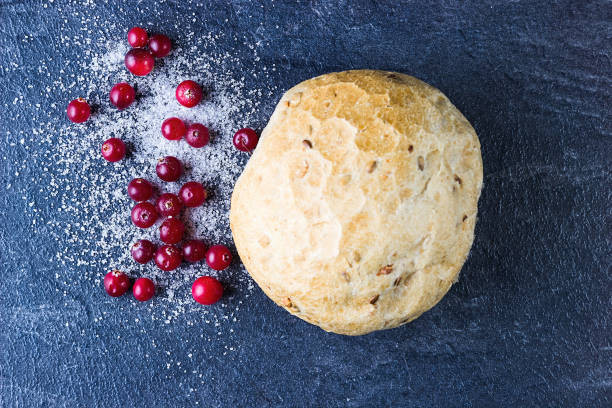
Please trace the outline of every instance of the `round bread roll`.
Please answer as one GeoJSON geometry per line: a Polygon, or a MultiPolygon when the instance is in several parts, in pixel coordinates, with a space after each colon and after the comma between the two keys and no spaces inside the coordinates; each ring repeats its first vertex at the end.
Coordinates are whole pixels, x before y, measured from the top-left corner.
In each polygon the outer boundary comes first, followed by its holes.
{"type": "Polygon", "coordinates": [[[350,335],[358,335],[407,323],[435,305],[456,281],[472,244],[483,174],[479,140],[472,126],[440,91],[413,77],[399,73],[368,70],[355,70],[323,75],[298,84],[282,97],[262,135],[258,145],[236,185],[232,196],[230,222],[237,250],[248,272],[270,298],[291,313],[328,331],[350,335]]]}

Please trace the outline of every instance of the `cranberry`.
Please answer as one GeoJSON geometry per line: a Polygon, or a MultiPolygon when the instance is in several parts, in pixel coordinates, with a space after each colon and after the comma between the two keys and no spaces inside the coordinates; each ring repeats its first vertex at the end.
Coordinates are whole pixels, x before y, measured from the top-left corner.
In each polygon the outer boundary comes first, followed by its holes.
{"type": "Polygon", "coordinates": [[[140,228],[149,228],[154,224],[158,217],[158,215],[155,209],[154,205],[148,202],[141,202],[134,206],[131,212],[131,218],[134,225],[140,228]]]}
{"type": "Polygon", "coordinates": [[[154,59],[150,52],[140,48],[135,48],[127,52],[124,61],[126,66],[129,71],[133,74],[139,76],[144,76],[150,73],[154,66],[154,59]]]}
{"type": "Polygon", "coordinates": [[[207,197],[207,193],[201,183],[191,181],[187,183],[182,186],[179,192],[179,197],[184,205],[187,207],[197,207],[203,204],[207,197]]]}
{"type": "Polygon", "coordinates": [[[155,285],[150,279],[146,278],[139,278],[134,282],[133,289],[133,295],[137,300],[142,302],[150,300],[154,296],[155,290],[155,285]]]}
{"type": "Polygon", "coordinates": [[[184,106],[190,108],[195,106],[201,101],[203,94],[201,87],[195,82],[191,80],[186,80],[179,84],[176,90],[176,98],[179,103],[184,106]]]}
{"type": "Polygon", "coordinates": [[[128,83],[122,82],[114,85],[110,92],[110,99],[111,103],[121,110],[126,108],[132,104],[135,99],[135,91],[133,87],[128,83]]]}
{"type": "Polygon", "coordinates": [[[164,181],[168,182],[172,182],[178,180],[182,172],[182,167],[180,161],[175,157],[171,156],[167,156],[162,159],[159,159],[156,168],[156,172],[159,178],[164,181]]]}
{"type": "Polygon", "coordinates": [[[170,245],[164,245],[157,250],[155,256],[155,262],[159,268],[165,271],[170,271],[176,269],[180,264],[182,259],[180,250],[174,246],[170,245]]]}
{"type": "Polygon", "coordinates": [[[153,257],[156,251],[156,247],[150,240],[142,239],[133,244],[130,251],[132,256],[135,261],[141,264],[145,264],[149,262],[153,257]]]}
{"type": "Polygon", "coordinates": [[[174,194],[170,193],[163,193],[158,199],[156,203],[156,207],[157,211],[160,215],[165,217],[178,216],[182,208],[182,204],[178,197],[174,194]]]}
{"type": "Polygon", "coordinates": [[[253,129],[247,128],[243,128],[238,130],[235,134],[233,138],[233,143],[236,148],[241,151],[250,152],[254,150],[257,145],[259,138],[257,134],[253,129]]]}
{"type": "Polygon", "coordinates": [[[185,136],[186,142],[191,146],[196,148],[200,148],[208,144],[210,139],[209,131],[207,127],[199,123],[195,123],[190,125],[185,136]]]}
{"type": "Polygon", "coordinates": [[[90,107],[86,100],[82,98],[78,98],[69,102],[67,109],[67,115],[70,121],[77,123],[81,123],[86,121],[89,117],[91,112],[90,107]]]}
{"type": "Polygon", "coordinates": [[[161,132],[164,137],[169,140],[179,140],[185,135],[186,131],[186,127],[184,123],[180,118],[172,117],[165,120],[162,124],[161,128],[161,132]]]}
{"type": "Polygon", "coordinates": [[[194,263],[204,259],[206,252],[206,245],[202,241],[198,240],[191,240],[186,242],[183,246],[182,250],[184,259],[189,262],[194,263]]]}
{"type": "Polygon", "coordinates": [[[192,286],[192,295],[195,301],[204,305],[211,305],[217,302],[223,296],[223,287],[219,281],[213,277],[208,276],[204,276],[197,279],[192,286]]]}
{"type": "Polygon", "coordinates": [[[124,143],[120,139],[116,138],[110,138],[103,143],[101,150],[102,155],[107,161],[112,162],[116,162],[120,160],[125,157],[126,151],[126,147],[124,143]]]}
{"type": "Polygon", "coordinates": [[[134,178],[128,185],[128,195],[135,201],[139,202],[148,200],[152,196],[153,192],[153,186],[146,180],[142,178],[134,178]]]}
{"type": "Polygon", "coordinates": [[[109,295],[113,297],[117,297],[121,296],[126,293],[129,288],[130,283],[128,276],[124,273],[118,270],[114,270],[107,273],[104,278],[104,287],[106,291],[109,295]]]}
{"type": "Polygon", "coordinates": [[[168,218],[161,224],[160,229],[160,238],[164,243],[169,244],[175,244],[181,241],[182,239],[185,228],[183,224],[179,219],[175,218],[168,218]]]}
{"type": "Polygon", "coordinates": [[[143,28],[139,27],[132,27],[128,32],[128,42],[132,47],[137,48],[143,47],[147,44],[148,36],[146,32],[143,28]]]}
{"type": "Polygon", "coordinates": [[[227,268],[231,263],[232,257],[231,253],[228,248],[222,245],[216,245],[209,248],[206,254],[206,261],[208,265],[213,269],[218,270],[223,270],[227,268]]]}
{"type": "Polygon", "coordinates": [[[170,53],[172,45],[171,41],[166,35],[160,34],[156,34],[151,36],[148,43],[149,44],[149,48],[151,52],[156,58],[160,58],[164,57],[170,53]]]}

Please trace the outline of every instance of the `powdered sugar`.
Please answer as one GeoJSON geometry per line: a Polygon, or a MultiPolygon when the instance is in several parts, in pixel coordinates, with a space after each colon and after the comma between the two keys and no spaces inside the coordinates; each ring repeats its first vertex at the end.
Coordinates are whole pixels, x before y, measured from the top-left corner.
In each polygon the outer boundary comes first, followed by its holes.
{"type": "MultiPolygon", "coordinates": [[[[231,321],[241,302],[240,297],[249,296],[253,289],[253,283],[236,259],[231,269],[218,273],[207,267],[205,263],[187,264],[172,272],[163,272],[152,263],[140,266],[130,257],[130,245],[143,237],[161,245],[158,229],[161,220],[152,228],[142,230],[132,225],[129,214],[134,203],[127,195],[127,185],[132,178],[144,177],[158,188],[153,200],[162,192],[177,193],[182,184],[192,180],[201,182],[209,191],[209,198],[203,207],[184,209],[181,218],[186,224],[186,238],[198,238],[210,245],[220,243],[233,247],[228,217],[232,188],[248,157],[247,153],[237,153],[230,138],[237,129],[247,126],[259,128],[262,124],[256,122],[260,89],[246,89],[244,74],[249,69],[239,69],[242,62],[228,52],[221,52],[214,46],[218,36],[211,35],[202,38],[189,38],[182,43],[192,43],[188,49],[175,48],[165,59],[157,60],[153,72],[145,77],[135,77],[124,68],[123,57],[129,49],[123,38],[110,42],[101,53],[86,52],[77,78],[63,77],[56,80],[56,87],[66,93],[66,102],[77,96],[84,96],[93,107],[92,117],[84,125],[74,125],[63,116],[32,130],[32,134],[41,136],[41,142],[53,147],[47,155],[39,159],[49,178],[46,194],[60,205],[35,203],[32,224],[44,224],[51,239],[56,240],[58,250],[51,261],[78,269],[81,278],[92,281],[91,290],[101,290],[102,277],[109,269],[119,269],[134,277],[144,276],[152,278],[162,290],[148,305],[152,316],[167,322],[187,311],[197,310],[210,315],[206,321],[217,325],[224,321],[231,321]],[[163,120],[175,115],[187,123],[200,122],[211,130],[211,143],[200,149],[193,148],[184,141],[168,141],[161,136],[160,127],[163,120]],[[190,290],[192,282],[200,275],[220,276],[222,283],[230,274],[237,287],[214,308],[204,308],[193,301],[190,290]],[[197,106],[190,109],[180,106],[174,96],[176,86],[185,79],[191,79],[201,84],[205,92],[204,100],[197,106]],[[168,155],[176,156],[184,164],[184,174],[177,183],[161,182],[154,173],[157,159],[168,155]],[[123,81],[133,84],[137,92],[137,101],[124,111],[119,111],[108,102],[108,92],[114,84],[123,81]],[[117,163],[105,163],[100,154],[101,143],[111,137],[121,138],[128,147],[128,157],[117,163]],[[88,84],[85,95],[71,95],[71,88],[84,83],[88,84]]],[[[255,48],[251,47],[254,60],[258,59],[255,48]]],[[[60,274],[56,278],[62,280],[67,278],[60,274]]]]}

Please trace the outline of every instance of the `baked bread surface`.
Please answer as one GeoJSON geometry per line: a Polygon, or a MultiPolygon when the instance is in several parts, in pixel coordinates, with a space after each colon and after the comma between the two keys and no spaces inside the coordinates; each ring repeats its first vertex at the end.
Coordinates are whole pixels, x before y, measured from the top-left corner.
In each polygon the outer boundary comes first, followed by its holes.
{"type": "Polygon", "coordinates": [[[479,140],[472,126],[440,91],[413,77],[399,73],[367,70],[354,70],[323,75],[303,82],[286,92],[279,102],[234,190],[231,203],[230,224],[239,255],[250,275],[273,301],[293,314],[328,331],[350,335],[357,335],[401,325],[415,319],[436,304],[456,281],[472,244],[483,174],[479,140]]]}

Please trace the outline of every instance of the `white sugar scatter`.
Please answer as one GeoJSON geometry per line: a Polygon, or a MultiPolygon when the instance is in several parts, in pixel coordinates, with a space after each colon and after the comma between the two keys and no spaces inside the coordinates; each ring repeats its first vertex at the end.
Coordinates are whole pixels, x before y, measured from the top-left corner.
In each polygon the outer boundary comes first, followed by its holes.
{"type": "MultiPolygon", "coordinates": [[[[133,178],[144,177],[157,186],[156,196],[164,192],[177,193],[183,183],[193,180],[202,182],[209,192],[210,198],[202,207],[184,210],[181,219],[186,223],[186,238],[199,238],[210,244],[232,244],[228,215],[233,186],[247,158],[235,153],[231,138],[236,129],[247,126],[259,128],[258,95],[271,92],[266,75],[249,65],[258,59],[256,47],[249,47],[252,57],[246,63],[216,46],[219,36],[211,34],[200,38],[189,35],[174,50],[164,60],[157,60],[153,72],[145,77],[135,77],[126,70],[122,60],[128,49],[122,38],[113,41],[99,51],[88,50],[82,60],[70,62],[79,66],[77,75],[60,74],[54,81],[54,89],[47,88],[47,92],[62,92],[68,101],[79,96],[85,97],[93,108],[91,119],[83,125],[71,124],[63,116],[31,130],[49,149],[43,157],[38,157],[40,168],[46,168],[46,194],[54,200],[48,203],[30,202],[39,211],[34,213],[49,234],[58,243],[53,262],[78,271],[79,278],[91,281],[92,290],[100,290],[101,278],[111,269],[121,269],[133,277],[150,276],[161,290],[158,296],[145,306],[152,317],[161,323],[170,324],[186,312],[197,311],[212,327],[235,322],[241,298],[249,296],[255,286],[243,269],[236,267],[218,274],[203,263],[185,264],[173,272],[162,272],[152,262],[143,266],[134,262],[130,255],[130,246],[139,239],[149,239],[160,245],[157,225],[146,230],[138,229],[130,222],[130,211],[134,203],[126,194],[127,183],[133,178]],[[168,141],[161,136],[160,127],[163,120],[173,115],[189,123],[200,122],[211,129],[211,143],[200,149],[193,148],[184,141],[168,141]],[[213,308],[203,308],[192,300],[190,287],[195,278],[202,275],[219,276],[222,281],[230,279],[233,283],[232,294],[213,308]],[[176,86],[185,79],[196,80],[205,89],[205,98],[199,105],[191,109],[180,106],[174,96],[176,86]],[[157,159],[168,155],[176,156],[184,165],[184,174],[177,183],[164,183],[154,174],[157,159]],[[133,85],[137,92],[137,101],[123,112],[108,103],[108,93],[113,84],[126,81],[133,85]],[[117,163],[105,163],[101,156],[99,147],[109,137],[120,137],[128,147],[128,157],[117,163]],[[245,75],[255,78],[264,89],[247,88],[245,75]]],[[[58,280],[70,281],[63,273],[58,280]]]]}

